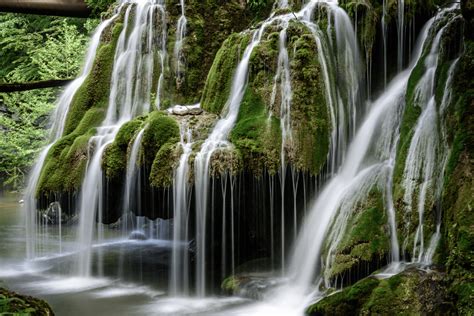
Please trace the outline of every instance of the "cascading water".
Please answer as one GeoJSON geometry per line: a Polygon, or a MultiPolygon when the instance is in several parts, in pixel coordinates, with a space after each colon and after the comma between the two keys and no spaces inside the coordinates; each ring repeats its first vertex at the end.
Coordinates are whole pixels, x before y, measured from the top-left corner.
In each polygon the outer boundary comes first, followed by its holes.
{"type": "Polygon", "coordinates": [[[188,260],[185,249],[182,244],[187,242],[187,227],[190,199],[191,188],[189,182],[189,158],[192,153],[192,132],[185,120],[180,126],[180,144],[182,151],[178,166],[174,173],[173,182],[173,203],[174,207],[173,230],[173,243],[171,265],[171,272],[170,291],[173,295],[182,294],[187,294],[189,281],[187,280],[189,273],[188,260]]]}
{"type": "MultiPolygon", "coordinates": [[[[138,167],[140,148],[143,136],[147,126],[146,126],[139,131],[134,140],[130,151],[130,155],[127,161],[127,165],[126,174],[123,207],[123,215],[126,222],[127,218],[127,214],[134,211],[136,212],[138,210],[132,210],[132,205],[137,205],[139,200],[132,194],[140,190],[139,183],[139,165],[138,167]]],[[[125,223],[123,228],[126,232],[131,227],[127,227],[129,223],[125,223]]],[[[140,229],[137,226],[136,229],[140,229]]]]}
{"type": "Polygon", "coordinates": [[[121,126],[130,119],[138,115],[149,112],[153,78],[153,69],[154,59],[156,54],[161,56],[165,53],[155,51],[156,47],[162,48],[164,44],[156,45],[157,24],[154,19],[165,19],[163,4],[152,1],[142,1],[128,6],[125,15],[125,22],[117,43],[112,74],[111,85],[107,115],[101,127],[97,128],[97,135],[92,137],[89,141],[89,158],[83,183],[81,187],[78,236],[79,251],[77,265],[77,273],[81,276],[90,276],[91,270],[92,243],[94,234],[93,225],[97,214],[102,214],[103,203],[102,198],[103,182],[102,178],[101,159],[106,147],[113,142],[121,126]],[[135,23],[129,23],[132,16],[135,23]]]}
{"type": "MultiPolygon", "coordinates": [[[[280,174],[282,186],[282,199],[284,195],[284,179],[286,171],[285,156],[286,147],[291,139],[291,90],[288,55],[286,48],[286,29],[290,20],[299,20],[313,32],[319,48],[324,52],[324,57],[319,56],[324,69],[327,92],[327,99],[329,104],[333,129],[329,168],[333,173],[338,161],[342,161],[348,141],[353,133],[357,119],[357,110],[361,92],[360,83],[362,78],[360,57],[351,22],[346,13],[332,1],[322,1],[312,0],[301,11],[272,17],[265,21],[254,34],[250,43],[245,50],[242,58],[235,72],[230,95],[225,106],[226,115],[218,122],[196,156],[195,167],[196,211],[197,215],[196,226],[197,252],[197,293],[201,296],[205,295],[206,225],[209,189],[209,168],[212,155],[217,149],[230,148],[227,138],[235,123],[239,109],[246,87],[250,57],[254,48],[258,46],[267,27],[275,24],[281,28],[280,37],[280,48],[277,73],[275,77],[281,80],[280,89],[282,101],[280,112],[282,119],[282,132],[284,137],[282,148],[282,169],[280,174]],[[314,10],[319,5],[325,5],[328,11],[327,18],[330,21],[326,35],[312,22],[314,10]],[[344,75],[339,83],[332,82],[330,72],[339,69],[344,75]],[[340,55],[335,58],[331,55],[331,51],[338,51],[340,55]],[[322,34],[321,38],[325,39],[323,44],[317,35],[322,34]],[[336,34],[333,42],[332,31],[336,34]],[[339,64],[336,68],[336,59],[339,64]]],[[[282,263],[284,267],[284,208],[282,204],[282,236],[281,241],[282,263]]],[[[274,87],[273,99],[276,92],[274,87]]]]}
{"type": "Polygon", "coordinates": [[[181,14],[178,20],[176,30],[176,39],[174,49],[174,53],[175,69],[177,81],[179,85],[183,79],[184,75],[185,59],[183,53],[183,45],[186,33],[187,19],[185,15],[185,0],[180,0],[181,14]]]}
{"type": "Polygon", "coordinates": [[[398,72],[400,72],[403,68],[404,57],[405,51],[404,51],[405,29],[405,7],[404,0],[399,0],[397,1],[398,11],[397,27],[398,47],[397,64],[398,68],[398,72]]]}
{"type": "MultiPolygon", "coordinates": [[[[413,134],[406,158],[402,184],[405,190],[403,198],[406,212],[411,213],[416,207],[418,214],[418,224],[413,242],[412,261],[421,262],[432,256],[426,254],[424,225],[425,209],[428,205],[435,203],[439,189],[442,185],[444,166],[447,154],[443,138],[440,134],[440,116],[436,100],[436,73],[438,69],[441,39],[445,30],[453,20],[441,29],[434,38],[431,48],[424,61],[425,72],[415,88],[414,102],[422,111],[415,126],[413,134]],[[435,175],[440,171],[441,175],[435,175]]],[[[448,83],[454,70],[450,68],[448,75],[448,83]]],[[[443,95],[451,95],[448,87],[444,91],[443,95]]],[[[442,105],[450,101],[443,96],[442,105]]],[[[407,237],[404,243],[404,253],[407,246],[407,237]]],[[[411,223],[407,221],[407,232],[411,223]]]]}
{"type": "MultiPolygon", "coordinates": [[[[36,225],[37,219],[36,212],[36,192],[43,166],[49,151],[56,141],[61,137],[63,133],[68,112],[72,101],[76,93],[86,79],[93,67],[96,54],[103,31],[118,17],[119,13],[117,13],[110,18],[106,20],[99,25],[92,38],[87,52],[83,69],[79,77],[69,84],[59,99],[58,104],[51,118],[52,126],[50,134],[50,144],[43,149],[39,155],[34,167],[29,177],[27,188],[25,192],[25,202],[24,206],[26,215],[27,247],[27,257],[31,259],[38,255],[37,251],[39,246],[36,237],[36,225]]],[[[117,11],[120,12],[120,7],[117,11]]]]}
{"type": "MultiPolygon", "coordinates": [[[[421,36],[419,47],[414,54],[415,58],[409,69],[398,75],[379,99],[372,104],[370,112],[358,131],[356,136],[352,142],[340,171],[327,185],[314,204],[311,213],[307,219],[295,247],[290,273],[295,284],[307,289],[312,282],[315,271],[318,271],[319,263],[317,259],[320,255],[330,226],[335,218],[337,227],[341,223],[337,223],[341,219],[344,223],[344,216],[334,217],[337,213],[345,210],[344,204],[350,201],[349,205],[360,198],[360,189],[368,184],[373,185],[380,170],[386,170],[384,164],[391,163],[390,154],[393,143],[398,137],[395,133],[398,129],[399,119],[393,120],[392,116],[399,111],[399,107],[403,105],[404,96],[411,69],[415,66],[420,58],[423,45],[426,45],[429,29],[438,16],[428,22],[421,36]],[[365,161],[376,135],[376,143],[386,144],[385,149],[381,150],[383,160],[379,160],[369,166],[365,161]],[[381,135],[375,134],[378,130],[377,126],[383,126],[381,135]],[[382,140],[390,138],[390,142],[382,140]]],[[[437,37],[444,31],[439,30],[437,37]]],[[[368,190],[361,190],[363,195],[368,190]]],[[[439,48],[435,43],[432,47],[439,48]]]]}
{"type": "MultiPolygon", "coordinates": [[[[279,52],[270,105],[271,115],[279,116],[282,135],[280,180],[281,208],[281,237],[274,232],[275,176],[269,174],[270,230],[270,254],[273,266],[275,254],[280,254],[285,283],[263,303],[280,307],[286,316],[289,309],[302,313],[315,277],[326,287],[337,285],[328,273],[334,264],[334,255],[345,233],[356,205],[363,202],[374,188],[381,191],[387,215],[390,239],[391,261],[397,263],[400,259],[393,192],[394,171],[408,81],[413,68],[423,57],[425,70],[414,92],[422,112],[415,125],[405,166],[403,183],[408,213],[417,208],[419,218],[413,248],[413,261],[430,264],[440,237],[440,212],[428,247],[424,246],[423,212],[429,198],[438,199],[441,195],[443,175],[449,152],[442,118],[450,101],[450,87],[457,61],[449,69],[440,107],[436,105],[434,86],[443,29],[435,30],[432,26],[438,17],[432,19],[421,33],[420,44],[408,69],[394,78],[380,97],[370,104],[367,116],[361,101],[366,90],[363,86],[363,67],[353,27],[346,13],[332,0],[308,1],[300,12],[272,16],[255,29],[235,71],[229,96],[222,115],[196,155],[194,165],[195,212],[192,217],[192,166],[193,148],[201,139],[194,139],[186,114],[175,120],[180,121],[179,159],[173,172],[173,228],[170,258],[169,289],[172,296],[189,295],[193,272],[190,268],[193,233],[196,239],[196,294],[205,297],[209,280],[208,269],[209,229],[207,220],[209,209],[214,209],[216,187],[222,191],[222,233],[221,237],[222,275],[236,272],[234,193],[237,179],[228,173],[223,174],[218,182],[209,178],[213,155],[219,151],[233,150],[229,136],[237,120],[241,103],[247,88],[252,53],[269,31],[279,33],[279,52]],[[285,235],[285,179],[291,158],[288,154],[293,145],[291,110],[292,104],[291,59],[287,49],[289,23],[301,23],[311,34],[316,44],[331,128],[327,169],[318,185],[324,185],[305,220],[297,240],[297,196],[299,173],[291,169],[292,180],[295,245],[289,267],[286,251],[288,239],[285,235]],[[196,219],[195,233],[190,221],[196,219]],[[429,42],[429,32],[437,33],[429,42]]],[[[104,188],[101,157],[124,123],[139,115],[150,112],[156,91],[155,106],[160,107],[166,62],[166,16],[163,1],[135,1],[122,6],[115,16],[101,25],[90,46],[97,50],[101,32],[119,15],[124,15],[124,25],[116,46],[107,114],[96,135],[89,140],[87,167],[80,197],[79,249],[76,274],[87,277],[92,274],[92,251],[95,227],[99,227],[98,236],[102,240],[101,224],[95,225],[96,218],[104,215],[102,193],[104,188]]],[[[137,163],[142,140],[147,126],[136,133],[135,139],[129,147],[123,201],[123,212],[137,212],[133,196],[139,184],[137,163]]],[[[178,20],[174,56],[177,78],[183,73],[182,45],[186,31],[185,8],[181,0],[181,16],[178,20]]],[[[29,205],[34,206],[34,193],[50,144],[41,154],[30,180],[29,205]]],[[[399,0],[399,68],[404,63],[403,2],[399,0]]],[[[61,136],[67,112],[67,108],[57,110],[58,126],[53,129],[56,140],[61,136]]],[[[89,50],[83,81],[91,70],[94,57],[89,50]]],[[[68,106],[80,83],[73,92],[65,92],[64,104],[68,106]]],[[[34,256],[36,244],[29,241],[29,257],[34,256]]],[[[278,8],[288,7],[288,1],[278,1],[278,8]]],[[[28,225],[34,228],[36,219],[29,217],[28,225]]],[[[139,218],[136,227],[145,227],[143,218],[139,218]]],[[[383,37],[385,55],[387,36],[385,29],[383,37]]],[[[149,236],[153,236],[153,227],[151,223],[149,236]]],[[[384,56],[385,78],[387,62],[384,56]]],[[[386,13],[386,4],[384,0],[384,20],[386,13]]]]}
{"type": "MultiPolygon", "coordinates": [[[[278,87],[278,82],[280,82],[279,87],[280,103],[279,107],[280,111],[280,126],[282,133],[282,140],[280,157],[281,161],[280,177],[281,199],[281,260],[282,272],[285,268],[285,189],[287,169],[287,151],[293,146],[292,139],[293,139],[291,125],[291,104],[292,94],[290,72],[289,59],[287,47],[287,35],[288,21],[283,21],[282,28],[279,34],[279,47],[278,66],[276,74],[274,78],[274,84],[271,99],[271,105],[274,106],[278,87]]],[[[295,186],[295,174],[292,173],[293,177],[292,176],[293,189],[295,186]]],[[[296,223],[296,208],[294,214],[295,223],[296,223]]],[[[296,201],[296,195],[293,191],[294,200],[296,201]]],[[[294,230],[296,235],[297,229],[295,225],[294,230]]]]}

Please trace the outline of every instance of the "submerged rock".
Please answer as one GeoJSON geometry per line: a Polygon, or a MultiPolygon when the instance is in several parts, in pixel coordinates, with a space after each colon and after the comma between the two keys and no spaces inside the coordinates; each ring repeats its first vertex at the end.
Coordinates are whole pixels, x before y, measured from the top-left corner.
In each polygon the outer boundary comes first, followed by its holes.
{"type": "Polygon", "coordinates": [[[146,240],[149,238],[141,231],[134,231],[130,233],[129,238],[131,240],[146,240]]]}

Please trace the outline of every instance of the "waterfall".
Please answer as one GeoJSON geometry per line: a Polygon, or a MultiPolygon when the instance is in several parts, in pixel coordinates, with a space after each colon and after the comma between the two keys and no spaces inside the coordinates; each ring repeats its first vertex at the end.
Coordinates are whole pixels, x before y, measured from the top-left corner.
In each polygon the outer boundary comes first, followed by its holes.
{"type": "MultiPolygon", "coordinates": [[[[81,187],[78,236],[79,251],[76,272],[81,276],[90,276],[91,272],[92,245],[94,233],[93,226],[97,214],[102,214],[103,203],[102,199],[103,185],[103,179],[101,165],[101,158],[107,146],[113,142],[121,126],[126,122],[136,116],[150,111],[150,106],[153,77],[153,67],[155,54],[162,56],[163,52],[155,53],[156,27],[155,19],[160,18],[163,24],[165,19],[164,6],[161,2],[147,1],[141,1],[128,6],[125,15],[125,22],[117,43],[114,59],[108,108],[106,117],[101,127],[97,128],[97,135],[92,137],[89,141],[88,161],[85,176],[81,187]],[[130,23],[130,18],[134,18],[134,23],[130,23]]],[[[163,48],[164,43],[160,43],[159,48],[163,48]]]]}
{"type": "MultiPolygon", "coordinates": [[[[291,109],[292,93],[290,73],[289,59],[287,47],[287,35],[288,21],[283,21],[282,29],[279,34],[279,47],[278,66],[276,74],[274,78],[274,84],[271,97],[271,105],[273,108],[277,93],[278,82],[280,82],[279,89],[280,99],[281,99],[279,107],[280,111],[280,126],[282,133],[282,140],[280,157],[281,161],[280,177],[281,199],[281,260],[282,272],[285,268],[285,188],[287,169],[287,152],[293,145],[293,138],[291,126],[291,109]]],[[[293,171],[292,173],[292,179],[293,187],[294,189],[295,177],[293,171]]],[[[294,201],[296,198],[295,193],[294,195],[294,201]]],[[[294,215],[296,221],[296,212],[294,215]]]]}
{"type": "MultiPolygon", "coordinates": [[[[135,187],[139,186],[139,168],[138,166],[139,152],[143,136],[147,126],[139,131],[134,140],[131,148],[129,157],[127,163],[124,197],[123,206],[123,217],[127,222],[127,214],[134,211],[136,215],[137,209],[131,209],[135,204],[131,202],[138,202],[139,198],[134,197],[133,192],[139,192],[139,187],[138,189],[135,187]]],[[[129,228],[126,221],[124,229],[126,232],[129,228]]],[[[140,227],[136,227],[136,229],[140,229],[140,227]]]]}
{"type": "Polygon", "coordinates": [[[397,28],[398,50],[397,60],[398,72],[399,72],[403,69],[404,55],[405,51],[404,53],[405,27],[405,9],[404,0],[399,0],[397,1],[398,11],[397,28]]]}
{"type": "MultiPolygon", "coordinates": [[[[435,96],[436,88],[436,73],[438,68],[441,37],[453,19],[447,25],[443,26],[434,38],[431,49],[424,62],[425,71],[415,88],[414,102],[422,111],[416,123],[406,158],[403,176],[402,185],[405,190],[403,200],[406,206],[404,211],[409,214],[416,208],[418,215],[418,223],[412,249],[412,261],[430,264],[439,236],[439,219],[436,224],[436,230],[431,239],[429,247],[425,249],[424,215],[426,206],[435,204],[440,197],[444,175],[444,171],[448,153],[443,124],[440,111],[444,111],[450,101],[450,86],[456,62],[452,64],[448,71],[448,76],[440,105],[438,108],[435,96]],[[413,205],[415,200],[417,206],[413,205]]],[[[410,231],[411,221],[407,221],[406,226],[406,231],[410,231]]],[[[407,239],[404,240],[404,251],[407,246],[407,239]]]]}
{"type": "MultiPolygon", "coordinates": [[[[329,228],[334,220],[345,219],[341,216],[335,217],[338,213],[347,209],[343,204],[359,199],[361,188],[364,194],[364,186],[375,184],[381,170],[386,170],[385,165],[391,162],[390,156],[386,157],[393,145],[393,140],[398,138],[395,133],[399,128],[383,128],[380,134],[380,126],[389,126],[394,123],[385,123],[392,121],[393,111],[403,105],[406,87],[411,71],[418,62],[420,58],[423,46],[427,41],[430,28],[436,18],[432,18],[427,24],[421,35],[418,47],[414,55],[414,61],[409,68],[395,77],[382,95],[372,104],[371,109],[364,122],[360,127],[348,150],[346,158],[339,171],[325,187],[316,200],[295,245],[290,268],[290,275],[294,283],[305,292],[309,288],[315,274],[320,270],[319,259],[329,228]],[[390,144],[382,139],[391,139],[392,145],[386,147],[382,156],[373,163],[373,158],[366,161],[366,157],[374,143],[390,144]],[[367,164],[370,160],[373,164],[367,164]]],[[[342,224],[335,222],[336,228],[342,224]]]]}
{"type": "Polygon", "coordinates": [[[197,293],[200,297],[205,295],[206,279],[205,262],[206,264],[206,223],[208,203],[209,185],[209,170],[211,157],[217,148],[228,148],[230,145],[227,139],[236,121],[240,106],[246,87],[250,57],[253,50],[259,43],[265,29],[273,20],[270,20],[263,23],[259,30],[254,33],[251,41],[245,50],[242,58],[234,74],[230,95],[226,103],[225,108],[226,114],[218,122],[196,156],[194,164],[196,201],[196,234],[197,256],[196,274],[197,282],[197,293]]]}
{"type": "Polygon", "coordinates": [[[27,258],[31,259],[37,256],[36,224],[37,220],[36,197],[36,192],[43,166],[49,151],[54,144],[63,134],[69,108],[76,93],[86,79],[92,69],[102,33],[118,16],[121,8],[121,6],[112,17],[102,22],[97,28],[92,38],[88,48],[83,69],[79,77],[68,85],[60,97],[56,108],[51,117],[52,127],[50,133],[50,144],[41,151],[29,176],[27,187],[25,191],[24,198],[25,202],[24,206],[26,215],[27,245],[27,258]]]}
{"type": "Polygon", "coordinates": [[[189,182],[189,158],[192,153],[192,131],[189,127],[187,122],[185,121],[180,124],[180,144],[182,152],[177,169],[174,171],[173,184],[173,203],[174,207],[173,228],[173,241],[171,265],[171,272],[170,291],[174,296],[188,290],[187,285],[188,281],[185,280],[189,274],[188,260],[186,255],[187,249],[183,247],[183,242],[187,242],[187,226],[191,188],[189,182]]]}
{"type": "Polygon", "coordinates": [[[178,84],[183,80],[184,76],[184,70],[182,69],[185,65],[185,59],[182,52],[183,48],[183,44],[185,37],[186,33],[187,19],[185,15],[185,0],[180,0],[181,14],[180,18],[178,19],[176,31],[176,39],[174,49],[174,54],[175,68],[176,76],[178,84]]]}
{"type": "MultiPolygon", "coordinates": [[[[258,30],[254,31],[253,35],[234,74],[231,91],[223,111],[225,115],[217,123],[210,135],[205,141],[195,159],[196,223],[197,257],[197,293],[201,296],[205,295],[206,223],[209,194],[209,167],[213,153],[218,149],[230,148],[228,137],[236,121],[240,106],[247,84],[250,57],[254,48],[258,46],[267,27],[275,24],[281,28],[280,35],[280,48],[277,73],[275,79],[279,78],[282,82],[280,86],[282,96],[282,108],[280,113],[282,120],[282,131],[284,138],[282,149],[282,169],[280,175],[282,185],[286,171],[284,154],[286,145],[291,137],[290,113],[291,101],[291,89],[288,56],[286,48],[286,29],[290,20],[298,19],[314,34],[319,50],[324,52],[324,58],[319,53],[321,63],[324,70],[324,76],[333,129],[329,167],[335,170],[338,161],[342,160],[350,137],[355,129],[358,105],[360,99],[362,74],[360,57],[351,22],[346,13],[333,1],[312,0],[298,12],[271,17],[262,23],[258,30]],[[322,44],[318,36],[322,33],[316,24],[312,22],[314,10],[318,4],[325,5],[328,10],[328,25],[327,34],[320,37],[329,39],[322,44]],[[338,88],[334,88],[330,73],[338,69],[344,74],[342,82],[337,83],[338,88]],[[331,54],[340,49],[340,55],[335,58],[331,54]],[[332,31],[335,35],[335,40],[333,40],[332,31]],[[337,68],[336,59],[340,64],[337,68]]],[[[281,237],[282,262],[284,266],[284,228],[281,237]]],[[[284,224],[284,206],[281,207],[282,229],[284,224]]],[[[284,184],[282,186],[282,200],[284,195],[284,184]]],[[[272,96],[273,99],[276,92],[272,96]]]]}
{"type": "Polygon", "coordinates": [[[384,88],[386,87],[387,83],[387,36],[388,38],[387,29],[387,24],[386,20],[387,16],[387,0],[383,0],[383,4],[381,24],[382,31],[383,51],[383,63],[384,67],[383,68],[384,88]]]}

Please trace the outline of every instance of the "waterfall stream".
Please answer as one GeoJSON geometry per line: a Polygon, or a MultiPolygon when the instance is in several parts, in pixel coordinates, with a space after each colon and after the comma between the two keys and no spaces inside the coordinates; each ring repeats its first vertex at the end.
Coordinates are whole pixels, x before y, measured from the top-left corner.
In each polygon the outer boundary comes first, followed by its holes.
{"type": "MultiPolygon", "coordinates": [[[[128,6],[125,15],[125,22],[118,40],[114,59],[108,108],[106,117],[101,127],[97,128],[97,135],[92,137],[89,141],[89,158],[83,183],[81,187],[80,200],[78,239],[79,249],[77,268],[78,275],[87,277],[91,275],[91,265],[92,247],[94,232],[93,228],[96,214],[102,214],[103,203],[102,199],[103,183],[101,163],[102,156],[107,146],[113,142],[121,126],[132,118],[150,111],[150,98],[152,87],[153,68],[155,51],[152,46],[155,39],[155,33],[153,20],[157,18],[165,20],[163,5],[141,0],[135,5],[128,6]],[[132,9],[134,22],[128,26],[132,9]]],[[[160,49],[164,46],[157,45],[160,49]]]]}

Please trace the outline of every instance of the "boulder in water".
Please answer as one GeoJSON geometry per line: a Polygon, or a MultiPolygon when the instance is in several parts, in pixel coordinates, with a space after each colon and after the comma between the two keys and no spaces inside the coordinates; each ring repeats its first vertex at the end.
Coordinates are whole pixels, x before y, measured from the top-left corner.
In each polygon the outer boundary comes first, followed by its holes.
{"type": "Polygon", "coordinates": [[[134,231],[129,235],[129,239],[132,240],[146,240],[149,238],[141,231],[134,231]]]}

